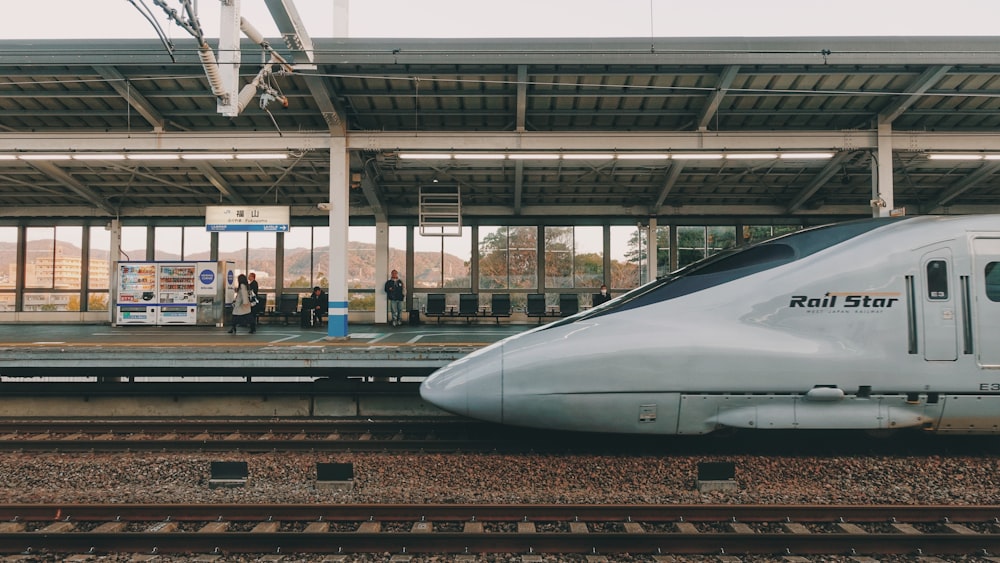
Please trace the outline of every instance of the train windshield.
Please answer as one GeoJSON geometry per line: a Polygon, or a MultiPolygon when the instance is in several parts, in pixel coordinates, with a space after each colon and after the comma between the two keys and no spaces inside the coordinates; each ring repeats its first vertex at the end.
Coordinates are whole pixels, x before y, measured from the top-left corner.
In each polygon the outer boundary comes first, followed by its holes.
{"type": "Polygon", "coordinates": [[[611,301],[565,320],[551,323],[549,327],[660,302],[696,292],[798,260],[888,224],[906,218],[881,218],[854,221],[811,228],[773,238],[748,247],[725,251],[691,264],[629,292],[611,301]]]}

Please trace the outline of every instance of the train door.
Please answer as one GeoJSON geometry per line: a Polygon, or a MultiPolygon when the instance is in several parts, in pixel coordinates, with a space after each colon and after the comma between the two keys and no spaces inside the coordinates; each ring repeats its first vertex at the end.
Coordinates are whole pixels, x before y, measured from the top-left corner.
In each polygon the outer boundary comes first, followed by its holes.
{"type": "Polygon", "coordinates": [[[957,359],[957,331],[955,297],[952,285],[951,275],[952,263],[950,249],[943,248],[924,254],[922,261],[922,275],[924,284],[923,301],[924,353],[926,361],[953,361],[957,359]]]}
{"type": "Polygon", "coordinates": [[[977,237],[972,239],[973,257],[973,283],[975,296],[973,302],[976,309],[975,348],[979,364],[985,366],[1000,366],[1000,237],[977,237]]]}

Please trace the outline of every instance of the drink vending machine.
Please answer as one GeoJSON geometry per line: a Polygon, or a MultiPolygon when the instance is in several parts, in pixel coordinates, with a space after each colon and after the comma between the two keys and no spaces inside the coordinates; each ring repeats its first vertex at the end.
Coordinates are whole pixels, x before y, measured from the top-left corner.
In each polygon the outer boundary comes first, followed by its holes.
{"type": "Polygon", "coordinates": [[[221,326],[224,321],[225,306],[232,298],[229,287],[234,274],[233,262],[225,261],[212,262],[119,262],[115,270],[117,277],[115,301],[114,325],[208,325],[221,326]]]}

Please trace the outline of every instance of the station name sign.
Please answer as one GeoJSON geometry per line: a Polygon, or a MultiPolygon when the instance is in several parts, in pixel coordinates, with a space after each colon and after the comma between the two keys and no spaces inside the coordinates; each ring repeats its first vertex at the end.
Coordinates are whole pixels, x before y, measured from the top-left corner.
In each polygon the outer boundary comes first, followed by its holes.
{"type": "Polygon", "coordinates": [[[206,230],[210,232],[232,231],[239,232],[289,232],[290,207],[286,206],[206,206],[206,230]]]}

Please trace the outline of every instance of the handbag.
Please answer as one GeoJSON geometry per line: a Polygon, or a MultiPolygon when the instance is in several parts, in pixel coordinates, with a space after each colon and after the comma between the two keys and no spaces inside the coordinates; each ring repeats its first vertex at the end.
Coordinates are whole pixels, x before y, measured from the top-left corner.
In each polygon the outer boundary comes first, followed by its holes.
{"type": "Polygon", "coordinates": [[[249,293],[249,302],[251,306],[252,307],[256,307],[259,305],[259,301],[257,296],[256,293],[251,290],[251,291],[247,292],[249,293]]]}

